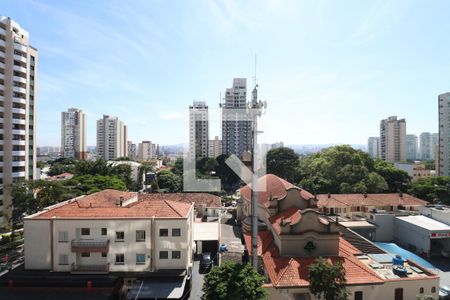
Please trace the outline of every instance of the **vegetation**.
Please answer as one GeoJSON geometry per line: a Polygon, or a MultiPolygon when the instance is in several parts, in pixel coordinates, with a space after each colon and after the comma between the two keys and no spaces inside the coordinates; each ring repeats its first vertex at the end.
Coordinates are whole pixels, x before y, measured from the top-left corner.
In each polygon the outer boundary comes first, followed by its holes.
{"type": "Polygon", "coordinates": [[[173,173],[172,172],[167,170],[163,170],[157,174],[157,185],[158,185],[160,189],[164,189],[168,191],[169,192],[181,192],[182,190],[182,177],[173,173]]]}
{"type": "Polygon", "coordinates": [[[235,263],[226,263],[227,264],[214,268],[205,276],[205,280],[203,286],[203,294],[202,299],[205,300],[219,299],[250,300],[265,299],[267,295],[266,292],[262,286],[264,282],[264,277],[253,270],[253,268],[248,264],[242,265],[235,263]]]}
{"type": "Polygon", "coordinates": [[[345,270],[341,261],[334,264],[331,264],[321,257],[319,257],[309,268],[309,283],[310,281],[309,289],[313,295],[319,299],[330,300],[346,300],[348,296],[348,293],[345,286],[346,282],[345,274],[345,270]]]}
{"type": "Polygon", "coordinates": [[[286,180],[290,182],[297,182],[298,176],[296,169],[299,163],[299,156],[290,148],[283,147],[279,148],[273,149],[267,152],[266,160],[267,166],[267,173],[273,174],[286,180]]]}
{"type": "Polygon", "coordinates": [[[436,203],[441,202],[445,204],[450,204],[450,177],[446,176],[436,176],[434,177],[428,177],[419,179],[413,182],[409,186],[408,193],[421,199],[436,203]]]}

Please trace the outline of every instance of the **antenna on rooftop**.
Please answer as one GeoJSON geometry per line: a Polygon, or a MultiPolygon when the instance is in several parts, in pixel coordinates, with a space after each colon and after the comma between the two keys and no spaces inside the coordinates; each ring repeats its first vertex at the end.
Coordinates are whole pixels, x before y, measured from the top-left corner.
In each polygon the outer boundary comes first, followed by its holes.
{"type": "Polygon", "coordinates": [[[254,87],[258,86],[257,85],[257,75],[256,77],[257,71],[257,55],[255,54],[254,72],[253,83],[254,87]]]}

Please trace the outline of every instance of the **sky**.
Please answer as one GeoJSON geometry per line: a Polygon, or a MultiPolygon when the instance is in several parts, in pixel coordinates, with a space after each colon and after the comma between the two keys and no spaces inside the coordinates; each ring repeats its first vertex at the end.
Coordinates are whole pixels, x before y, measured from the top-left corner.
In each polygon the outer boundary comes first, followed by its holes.
{"type": "Polygon", "coordinates": [[[259,140],[266,142],[282,141],[286,144],[366,143],[368,137],[379,135],[379,121],[393,114],[406,119],[408,133],[419,134],[424,131],[437,132],[437,94],[450,91],[450,1],[318,1],[260,0],[224,1],[146,1],[59,0],[51,1],[23,0],[0,0],[0,14],[11,17],[29,32],[31,44],[39,50],[37,110],[38,114],[37,141],[40,146],[59,145],[61,112],[71,107],[83,109],[88,117],[88,145],[95,145],[97,119],[106,114],[119,117],[128,127],[130,139],[134,142],[148,140],[165,145],[188,142],[188,107],[194,100],[207,102],[211,110],[211,137],[220,133],[218,109],[221,95],[231,85],[233,77],[246,77],[250,95],[255,74],[255,54],[257,58],[256,73],[260,99],[267,101],[267,108],[262,118],[264,133],[259,140]]]}

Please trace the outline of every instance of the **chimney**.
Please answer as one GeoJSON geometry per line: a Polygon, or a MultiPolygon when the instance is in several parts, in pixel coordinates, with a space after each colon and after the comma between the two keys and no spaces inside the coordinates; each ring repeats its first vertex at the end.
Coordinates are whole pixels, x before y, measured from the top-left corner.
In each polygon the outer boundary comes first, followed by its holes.
{"type": "Polygon", "coordinates": [[[400,195],[398,196],[403,197],[403,193],[400,189],[399,194],[400,195]]]}
{"type": "Polygon", "coordinates": [[[328,198],[331,198],[331,195],[332,194],[328,193],[328,198]]]}
{"type": "Polygon", "coordinates": [[[364,198],[367,198],[367,192],[364,193],[364,198]]]}
{"type": "Polygon", "coordinates": [[[123,196],[120,196],[119,205],[121,208],[123,206],[124,198],[123,196]]]}

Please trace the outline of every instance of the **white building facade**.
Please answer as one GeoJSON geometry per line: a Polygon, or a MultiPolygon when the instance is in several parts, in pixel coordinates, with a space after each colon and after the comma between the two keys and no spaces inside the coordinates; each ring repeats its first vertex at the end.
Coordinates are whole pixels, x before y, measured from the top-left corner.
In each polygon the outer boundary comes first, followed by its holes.
{"type": "Polygon", "coordinates": [[[418,157],[419,151],[418,142],[418,138],[416,135],[412,134],[408,134],[406,135],[407,155],[407,159],[410,160],[416,160],[418,157]]]}
{"type": "Polygon", "coordinates": [[[450,175],[450,148],[449,144],[450,140],[450,122],[448,121],[450,118],[450,92],[438,95],[439,127],[439,153],[438,151],[439,159],[439,176],[446,176],[450,175]]]}
{"type": "Polygon", "coordinates": [[[8,17],[0,16],[0,228],[6,227],[8,220],[11,215],[11,198],[9,189],[4,189],[13,183],[36,178],[36,119],[38,60],[38,50],[29,44],[29,33],[13,20],[8,17]]]}
{"type": "Polygon", "coordinates": [[[386,119],[380,121],[380,157],[384,160],[390,162],[406,161],[407,154],[406,145],[406,119],[398,119],[397,116],[392,116],[386,119]]]}
{"type": "Polygon", "coordinates": [[[208,157],[213,158],[215,158],[222,154],[222,140],[220,140],[218,136],[214,136],[216,137],[212,140],[209,140],[208,145],[208,157]]]}
{"type": "Polygon", "coordinates": [[[380,138],[378,137],[369,137],[368,140],[368,151],[369,155],[373,158],[379,158],[380,156],[380,138]]]}
{"type": "Polygon", "coordinates": [[[208,147],[209,135],[209,122],[208,107],[205,102],[201,101],[194,101],[193,105],[189,106],[189,156],[192,158],[203,158],[208,157],[208,153],[209,149],[208,147]]]}
{"type": "Polygon", "coordinates": [[[87,159],[87,145],[86,141],[87,137],[86,132],[86,114],[80,109],[75,108],[71,108],[66,112],[61,112],[61,145],[62,157],[67,158],[75,158],[84,160],[87,159]]]}
{"type": "Polygon", "coordinates": [[[153,143],[150,141],[142,141],[138,146],[138,154],[137,156],[138,160],[142,160],[143,161],[155,159],[157,158],[157,151],[158,145],[153,143]]]}
{"type": "Polygon", "coordinates": [[[128,149],[127,126],[121,121],[116,117],[109,116],[104,114],[102,119],[97,120],[97,152],[98,156],[106,160],[113,160],[119,157],[128,156],[128,149]]]}

